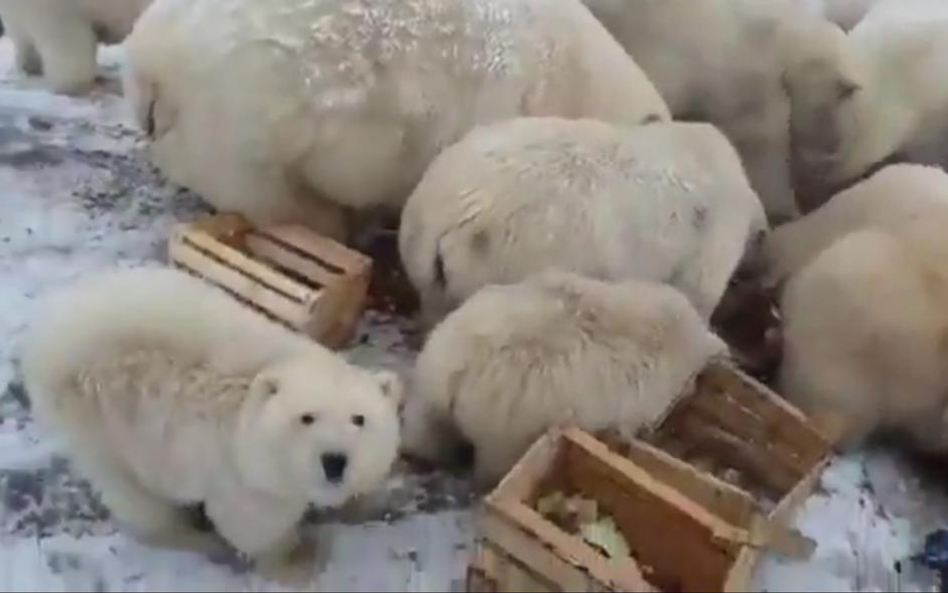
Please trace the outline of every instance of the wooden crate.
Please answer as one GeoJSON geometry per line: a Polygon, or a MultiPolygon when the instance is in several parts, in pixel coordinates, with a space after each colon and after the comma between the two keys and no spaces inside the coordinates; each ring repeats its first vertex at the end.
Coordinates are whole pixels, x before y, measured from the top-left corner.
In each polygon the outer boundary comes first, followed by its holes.
{"type": "Polygon", "coordinates": [[[341,347],[350,341],[365,304],[372,263],[368,257],[298,225],[284,225],[255,229],[240,215],[225,212],[174,228],[169,243],[169,258],[173,264],[222,288],[247,305],[290,328],[307,335],[332,348],[341,347]]]}
{"type": "Polygon", "coordinates": [[[693,380],[682,396],[655,428],[640,435],[642,439],[700,469],[717,474],[730,467],[740,479],[736,484],[751,494],[763,511],[782,517],[792,510],[800,496],[807,496],[830,458],[832,445],[815,427],[805,415],[781,397],[728,362],[719,360],[709,363],[693,380]]]}
{"type": "Polygon", "coordinates": [[[669,413],[632,443],[606,434],[596,438],[577,429],[550,432],[535,444],[484,503],[474,557],[468,571],[468,591],[746,591],[756,562],[764,548],[800,559],[811,554],[815,544],[786,526],[789,516],[810,493],[830,455],[830,445],[795,408],[727,363],[713,362],[698,375],[669,413]],[[532,509],[537,499],[553,488],[589,495],[617,520],[639,563],[613,564],[577,537],[566,534],[532,509]],[[729,483],[688,458],[701,447],[710,457],[746,474],[748,483],[744,487],[729,483]]]}

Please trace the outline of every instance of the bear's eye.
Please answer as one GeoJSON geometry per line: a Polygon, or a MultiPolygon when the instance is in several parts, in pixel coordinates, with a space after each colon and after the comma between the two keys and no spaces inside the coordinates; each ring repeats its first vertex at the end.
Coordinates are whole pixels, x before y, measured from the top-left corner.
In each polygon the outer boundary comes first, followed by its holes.
{"type": "Polygon", "coordinates": [[[365,422],[365,417],[362,415],[354,415],[352,418],[352,422],[355,426],[360,427],[364,426],[365,422]]]}
{"type": "Polygon", "coordinates": [[[305,414],[300,417],[300,422],[304,425],[312,425],[315,421],[315,416],[312,414],[305,414]]]}

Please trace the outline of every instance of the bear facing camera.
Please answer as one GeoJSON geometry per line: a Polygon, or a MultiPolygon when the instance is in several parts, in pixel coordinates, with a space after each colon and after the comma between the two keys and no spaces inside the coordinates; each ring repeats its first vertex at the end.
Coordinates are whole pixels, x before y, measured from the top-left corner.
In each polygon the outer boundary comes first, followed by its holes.
{"type": "Polygon", "coordinates": [[[260,573],[282,582],[299,583],[310,577],[312,552],[296,528],[309,504],[331,508],[378,487],[388,475],[399,448],[398,406],[402,390],[395,374],[358,369],[325,348],[262,317],[218,289],[177,270],[147,266],[90,276],[48,298],[27,335],[22,360],[25,381],[38,422],[63,437],[76,470],[90,480],[117,521],[144,543],[207,552],[220,552],[225,542],[256,561],[260,573]],[[185,508],[201,503],[218,534],[202,531],[185,508]]]}

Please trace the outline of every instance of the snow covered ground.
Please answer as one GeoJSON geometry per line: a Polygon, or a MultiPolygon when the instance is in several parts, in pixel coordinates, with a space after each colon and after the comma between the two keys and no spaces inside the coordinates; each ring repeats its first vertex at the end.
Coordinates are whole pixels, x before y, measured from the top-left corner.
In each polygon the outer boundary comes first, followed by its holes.
{"type": "MultiPolygon", "coordinates": [[[[0,590],[86,591],[137,590],[277,590],[245,567],[192,555],[147,548],[118,533],[86,484],[72,475],[54,439],[41,433],[31,422],[26,397],[16,373],[17,345],[38,294],[91,270],[163,258],[167,231],[173,222],[190,219],[205,211],[199,199],[165,184],[146,162],[138,136],[128,126],[121,98],[101,91],[80,100],[54,96],[12,73],[12,50],[7,39],[0,39],[0,590]]],[[[926,532],[948,523],[948,502],[941,482],[894,453],[881,451],[839,458],[826,473],[817,494],[810,499],[798,519],[800,529],[819,543],[815,556],[807,563],[787,563],[771,557],[762,562],[756,578],[760,590],[929,590],[933,577],[904,563],[904,574],[897,576],[894,564],[917,550],[926,532]]],[[[320,540],[320,568],[315,590],[392,591],[460,591],[472,537],[470,494],[464,483],[441,476],[395,476],[385,490],[352,510],[312,519],[320,540]]],[[[367,338],[348,354],[358,363],[396,367],[411,361],[400,321],[372,315],[361,328],[367,338]]],[[[108,73],[114,78],[121,51],[111,47],[102,58],[108,73]]]]}

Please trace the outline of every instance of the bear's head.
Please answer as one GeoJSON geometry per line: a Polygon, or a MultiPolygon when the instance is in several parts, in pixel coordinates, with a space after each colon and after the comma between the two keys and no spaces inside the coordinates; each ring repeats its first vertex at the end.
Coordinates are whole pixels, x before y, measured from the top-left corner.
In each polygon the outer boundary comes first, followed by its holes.
{"type": "Polygon", "coordinates": [[[354,367],[331,352],[316,352],[273,365],[260,372],[252,381],[247,405],[243,411],[237,436],[238,460],[242,474],[255,486],[281,496],[303,497],[318,506],[329,507],[341,505],[354,496],[365,493],[379,486],[388,475],[399,449],[399,429],[398,410],[403,390],[402,382],[394,373],[387,371],[371,371],[354,367]]]}
{"type": "Polygon", "coordinates": [[[835,166],[846,140],[849,119],[866,83],[866,70],[860,56],[849,47],[845,33],[832,23],[822,22],[806,29],[795,40],[784,65],[782,84],[791,106],[790,129],[790,152],[793,181],[800,210],[806,214],[828,197],[823,180],[835,166]]]}

